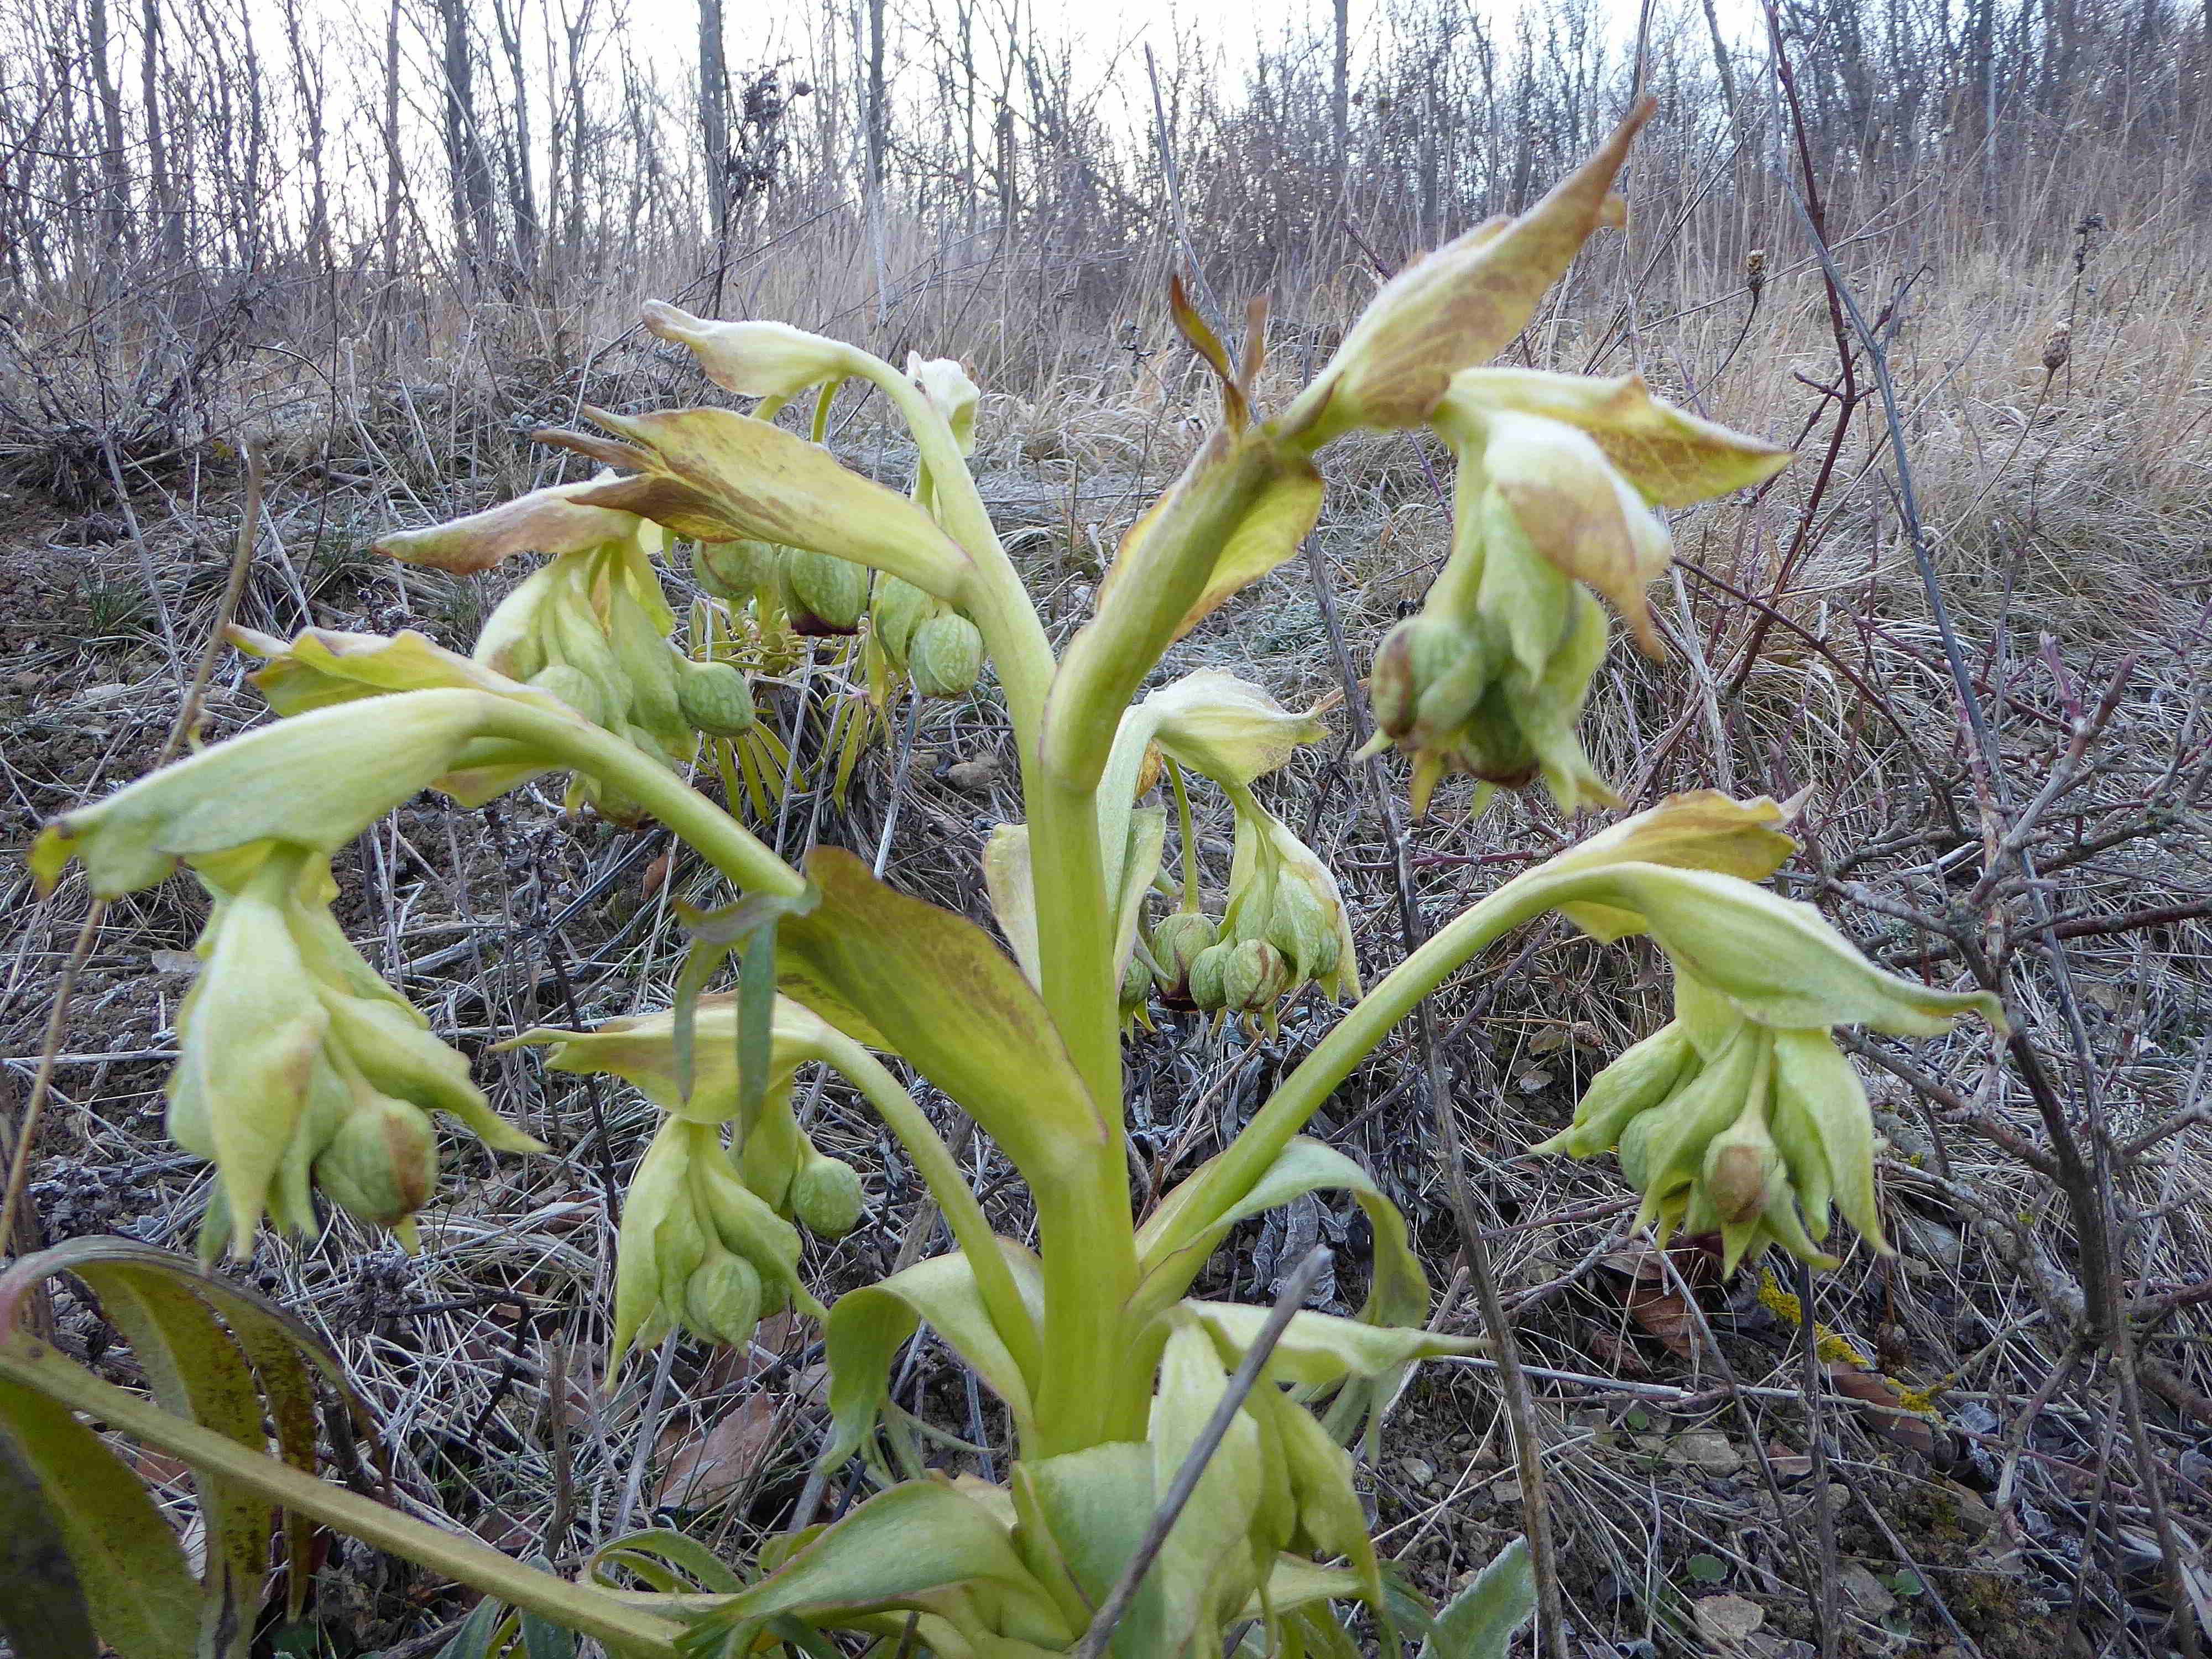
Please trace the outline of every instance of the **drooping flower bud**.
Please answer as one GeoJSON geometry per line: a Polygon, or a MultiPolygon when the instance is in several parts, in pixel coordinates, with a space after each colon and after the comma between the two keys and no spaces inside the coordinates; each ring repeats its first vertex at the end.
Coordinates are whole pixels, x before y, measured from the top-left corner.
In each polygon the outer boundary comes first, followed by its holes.
{"type": "Polygon", "coordinates": [[[1297,982],[1293,971],[1280,952],[1263,939],[1248,939],[1231,945],[1220,970],[1223,1006],[1228,1011],[1265,1020],[1272,1028],[1275,1007],[1297,982]]]}
{"type": "Polygon", "coordinates": [[[890,660],[902,670],[907,665],[910,642],[919,625],[936,613],[936,602],[921,589],[901,578],[880,573],[876,577],[870,610],[872,633],[890,660]]]}
{"type": "Polygon", "coordinates": [[[972,690],[981,672],[984,652],[983,639],[975,623],[955,613],[925,619],[915,629],[908,645],[908,665],[917,691],[924,696],[947,697],[963,696],[972,690]]]}
{"type": "Polygon", "coordinates": [[[740,605],[752,600],[761,590],[776,586],[781,562],[780,550],[765,542],[745,539],[726,542],[701,542],[695,544],[692,558],[693,579],[703,591],[732,605],[740,605]]]}
{"type": "Polygon", "coordinates": [[[1117,990],[1117,1006],[1124,1030],[1140,1020],[1150,1027],[1148,1009],[1155,974],[1141,951],[1133,951],[1121,972],[1117,990]]]}
{"type": "Polygon", "coordinates": [[[1233,939],[1267,941],[1289,975],[1285,990],[1311,981],[1334,996],[1358,996],[1359,985],[1348,913],[1334,877],[1311,848],[1258,802],[1249,789],[1231,791],[1237,822],[1235,854],[1223,927],[1233,939]]]}
{"type": "Polygon", "coordinates": [[[428,1201],[434,1188],[440,1163],[434,1131],[427,1114],[410,1103],[386,1096],[373,1096],[350,1110],[313,1164],[313,1182],[324,1193],[360,1220],[379,1226],[399,1227],[428,1201]]]}
{"type": "Polygon", "coordinates": [[[719,1251],[710,1253],[684,1281],[682,1323],[711,1341],[735,1347],[749,1341],[763,1315],[763,1288],[760,1273],[744,1258],[719,1251]]]}
{"type": "Polygon", "coordinates": [[[842,1238],[857,1227],[867,1211],[860,1175],[850,1164],[817,1152],[806,1159],[792,1181],[789,1197],[792,1213],[799,1222],[817,1236],[830,1239],[842,1238]]]}
{"type": "Polygon", "coordinates": [[[869,579],[866,568],[830,555],[794,549],[786,550],[781,568],[782,594],[793,629],[803,636],[817,637],[854,634],[866,608],[869,579]]]}
{"type": "Polygon", "coordinates": [[[1218,942],[1219,926],[1213,919],[1195,911],[1181,911],[1166,917],[1152,932],[1152,953],[1163,999],[1171,1006],[1186,1007],[1194,1006],[1190,988],[1192,969],[1198,956],[1218,942]]]}
{"type": "Polygon", "coordinates": [[[799,1247],[797,1231],[738,1180],[714,1126],[672,1116],[665,1120],[635,1172],[624,1197],[616,1266],[615,1327],[609,1375],[634,1346],[650,1345],[679,1325],[710,1342],[733,1345],[747,1340],[760,1316],[791,1304],[817,1316],[820,1310],[796,1277],[799,1247]]]}
{"type": "Polygon", "coordinates": [[[1186,983],[1188,999],[1195,1010],[1210,1012],[1220,1011],[1227,1006],[1227,992],[1224,975],[1226,965],[1237,947],[1235,942],[1224,940],[1199,951],[1190,963],[1186,983]]]}
{"type": "Polygon", "coordinates": [[[693,728],[712,736],[735,736],[750,729],[757,720],[757,709],[745,676],[732,665],[722,662],[698,662],[678,655],[678,701],[683,717],[693,728]]]}
{"type": "Polygon", "coordinates": [[[410,1219],[434,1187],[439,1158],[428,1112],[453,1112],[496,1150],[543,1151],[542,1145],[500,1120],[470,1080],[467,1060],[430,1035],[421,1016],[377,977],[344,939],[327,908],[336,891],[324,855],[266,842],[238,852],[196,858],[193,868],[216,901],[198,950],[206,962],[179,1012],[179,1062],[168,1082],[168,1127],[177,1144],[216,1164],[222,1216],[204,1236],[246,1255],[264,1212],[283,1231],[304,1232],[315,1226],[311,1183],[362,1219],[412,1237],[410,1219]]]}

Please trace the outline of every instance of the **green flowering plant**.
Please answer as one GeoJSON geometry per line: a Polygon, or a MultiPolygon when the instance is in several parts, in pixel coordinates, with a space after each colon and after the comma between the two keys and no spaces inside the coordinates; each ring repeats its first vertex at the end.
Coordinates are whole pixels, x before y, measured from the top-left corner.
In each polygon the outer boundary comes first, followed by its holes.
{"type": "MultiPolygon", "coordinates": [[[[669,1336],[736,1345],[775,1309],[821,1318],[830,1374],[824,1471],[862,1458],[876,1490],[834,1522],[805,1515],[754,1559],[629,1590],[562,1578],[401,1517],[78,1370],[20,1329],[0,1345],[0,1437],[31,1435],[32,1397],[91,1410],[246,1492],[414,1558],[624,1655],[825,1654],[836,1632],[868,1652],[982,1658],[1351,1654],[1356,1619],[1392,1651],[1490,1656],[1526,1614],[1529,1567],[1517,1547],[1442,1611],[1385,1583],[1356,1490],[1356,1448],[1412,1365],[1486,1345],[1425,1328],[1430,1292],[1401,1214],[1358,1163],[1303,1133],[1317,1108],[1418,1003],[1504,933],[1554,910],[1602,940],[1648,934],[1676,965],[1678,1018],[1600,1076],[1555,1151],[1619,1153],[1651,1224],[1721,1231],[1732,1264],[1771,1243],[1816,1260],[1832,1201],[1879,1249],[1867,1109],[1827,1028],[1934,1030],[1987,1000],[1928,991],[1874,969],[1814,915],[1759,886],[1791,848],[1773,803],[1688,794],[1618,823],[1502,885],[1366,987],[1346,904],[1329,867],[1254,792],[1326,725],[1231,673],[1205,670],[1138,696],[1170,644],[1294,553],[1321,508],[1320,450],[1351,431],[1431,427],[1457,460],[1452,556],[1422,609],[1382,642],[1370,687],[1383,741],[1412,755],[1416,801],[1451,770],[1506,789],[1541,778],[1565,808],[1613,805],[1576,731],[1614,609],[1655,649],[1642,590],[1668,556],[1657,512],[1756,482],[1787,457],[1653,399],[1640,383],[1487,368],[1595,228],[1622,220],[1611,185],[1644,111],[1527,214],[1474,230],[1390,282],[1317,377],[1273,420],[1255,409],[1260,346],[1235,365],[1178,296],[1178,319],[1218,379],[1223,416],[1164,497],[1129,530],[1085,623],[1056,653],[969,472],[978,393],[957,364],[886,362],[778,323],[715,323],[655,304],[647,322],[755,408],[587,414],[606,434],[541,434],[611,471],[380,544],[392,556],[458,572],[542,554],[465,657],[414,636],[238,635],[279,718],[50,824],[31,857],[49,887],[74,860],[100,896],[138,891],[187,864],[215,899],[171,1091],[171,1132],[218,1172],[206,1248],[249,1254],[259,1223],[310,1231],[316,1195],[402,1234],[436,1185],[435,1109],[507,1153],[534,1151],[336,929],[328,860],[380,815],[428,787],[472,805],[551,771],[605,812],[664,823],[737,890],[726,909],[690,917],[696,944],[672,1009],[592,1029],[520,1033],[555,1068],[617,1077],[650,1100],[659,1123],[623,1200],[613,1352],[669,1336]],[[984,871],[1005,946],[965,917],[900,892],[839,848],[789,865],[678,775],[697,742],[750,721],[741,670],[685,658],[653,558],[679,538],[714,601],[750,617],[753,636],[850,629],[921,696],[965,692],[988,665],[1016,734],[1024,817],[992,836],[984,871]],[[1281,999],[1308,985],[1346,1006],[1227,1146],[1139,1212],[1125,1146],[1122,1034],[1153,998],[1271,1028],[1281,999]],[[798,1273],[801,1229],[835,1237],[862,1218],[858,1172],[816,1149],[793,1110],[799,1068],[823,1064],[847,1079],[905,1150],[956,1247],[819,1305],[798,1273]],[[1200,1272],[1239,1222],[1319,1190],[1346,1193],[1373,1224],[1367,1299],[1351,1317],[1194,1298],[1200,1272]],[[922,1469],[887,1401],[896,1353],[925,1322],[1004,1405],[1013,1445],[1000,1482],[922,1469]],[[907,425],[921,459],[907,494],[864,478],[770,418],[789,398],[867,383],[907,425]],[[941,1133],[884,1061],[896,1056],[1000,1146],[1034,1201],[1033,1243],[997,1235],[941,1133]],[[1235,814],[1235,853],[1220,914],[1204,910],[1189,791],[1203,779],[1235,814]],[[1172,810],[1184,860],[1179,903],[1155,915],[1168,830],[1172,810]]],[[[210,1651],[244,1654],[239,1620],[210,1651]]],[[[23,1489],[64,1516],[67,1494],[23,1489]]]]}

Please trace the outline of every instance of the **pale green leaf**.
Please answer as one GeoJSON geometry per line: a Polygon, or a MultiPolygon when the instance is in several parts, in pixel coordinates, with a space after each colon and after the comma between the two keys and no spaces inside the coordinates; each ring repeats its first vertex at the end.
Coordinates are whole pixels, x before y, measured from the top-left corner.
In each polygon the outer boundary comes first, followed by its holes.
{"type": "MultiPolygon", "coordinates": [[[[874,1284],[849,1291],[834,1304],[824,1331],[834,1433],[823,1455],[823,1465],[835,1468],[866,1444],[888,1398],[890,1362],[924,1320],[1006,1404],[1019,1439],[1030,1434],[1030,1386],[991,1316],[963,1252],[928,1258],[874,1284]]],[[[1042,1319],[1042,1277],[1035,1258],[1020,1245],[1001,1239],[1000,1244],[1018,1289],[1040,1326],[1042,1319]]]]}
{"type": "Polygon", "coordinates": [[[65,1407],[15,1382],[0,1380],[0,1626],[20,1655],[92,1659],[92,1631],[122,1659],[191,1659],[201,1620],[201,1597],[173,1531],[159,1513],[137,1477],[65,1407]],[[88,1616],[92,1628],[76,1639],[76,1621],[88,1616]]]}
{"type": "Polygon", "coordinates": [[[1516,1538],[1488,1565],[1479,1577],[1440,1611],[1421,1651],[1422,1659],[1504,1659],[1512,1635],[1533,1615],[1536,1602],[1536,1585],[1525,1540],[1516,1538]]]}
{"type": "MultiPolygon", "coordinates": [[[[1478,1354],[1488,1348],[1486,1340],[1408,1328],[1383,1327],[1305,1310],[1293,1315],[1268,1360],[1265,1375],[1276,1381],[1310,1386],[1328,1385],[1352,1377],[1372,1381],[1423,1358],[1478,1354]]],[[[1213,1336],[1225,1358],[1240,1358],[1257,1340],[1271,1310],[1261,1306],[1188,1300],[1178,1304],[1181,1313],[1201,1322],[1213,1336]]]]}
{"type": "Polygon", "coordinates": [[[902,1055],[992,1134],[1034,1187],[1049,1185],[1054,1176],[1112,1139],[1036,989],[982,930],[961,915],[899,893],[873,877],[861,860],[841,849],[817,847],[806,860],[806,872],[823,896],[813,913],[786,921],[777,937],[781,989],[857,1041],[902,1055]]]}
{"type": "Polygon", "coordinates": [[[971,1643],[995,1633],[1059,1650],[1075,1639],[1056,1604],[1019,1559],[1002,1520],[963,1486],[928,1479],[903,1483],[867,1501],[816,1537],[777,1571],[701,1618],[684,1641],[691,1652],[744,1653],[751,1636],[777,1615],[788,1614],[821,1628],[848,1627],[889,1609],[922,1610],[942,1618],[971,1643]]]}

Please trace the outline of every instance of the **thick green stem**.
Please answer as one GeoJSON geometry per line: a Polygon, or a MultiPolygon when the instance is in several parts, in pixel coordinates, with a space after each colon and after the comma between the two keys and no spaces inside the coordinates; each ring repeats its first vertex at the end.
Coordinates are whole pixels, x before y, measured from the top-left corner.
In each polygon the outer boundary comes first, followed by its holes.
{"type": "Polygon", "coordinates": [[[614,1595],[522,1564],[471,1537],[448,1532],[292,1467],[86,1372],[43,1343],[18,1337],[0,1344],[0,1374],[202,1470],[237,1482],[264,1498],[560,1626],[598,1640],[616,1652],[654,1659],[675,1659],[683,1625],[626,1604],[614,1595]]]}
{"type": "Polygon", "coordinates": [[[823,1057],[855,1085],[899,1141],[931,1194],[975,1274],[979,1291],[1000,1335],[1024,1375],[1036,1383],[1041,1356],[1039,1335],[980,1203],[953,1154],[912,1097],[884,1066],[857,1043],[834,1033],[822,1042],[823,1057]]]}
{"type": "Polygon", "coordinates": [[[916,439],[945,528],[975,561],[974,588],[966,605],[987,640],[1015,729],[1030,834],[1042,1000],[1097,1106],[1102,1130],[1097,1145],[1079,1149],[1065,1176],[1037,1194],[1047,1309],[1036,1413],[1043,1455],[1141,1434],[1144,1390],[1132,1391],[1123,1324],[1137,1277],[1133,1222],[1121,1140],[1121,1073],[1111,895],[1103,854],[1096,780],[1060,776],[1045,757],[1042,729],[1056,666],[1033,604],[999,541],[947,422],[913,382],[884,367],[868,375],[899,408],[916,439]]]}
{"type": "Polygon", "coordinates": [[[640,805],[743,890],[796,898],[805,891],[805,879],[720,807],[625,740],[577,718],[554,714],[514,700],[486,697],[491,707],[483,726],[487,736],[511,739],[551,756],[610,785],[640,805]]]}
{"type": "Polygon", "coordinates": [[[1046,1310],[1044,1372],[1034,1404],[1038,1445],[1024,1452],[1042,1458],[1111,1441],[1142,1438],[1151,1387],[1150,1367],[1137,1364],[1127,1315],[1137,1278],[1134,1238],[1127,1169],[1116,1129],[1105,1158],[1090,1160],[1080,1173],[1036,1193],[1046,1310]]]}

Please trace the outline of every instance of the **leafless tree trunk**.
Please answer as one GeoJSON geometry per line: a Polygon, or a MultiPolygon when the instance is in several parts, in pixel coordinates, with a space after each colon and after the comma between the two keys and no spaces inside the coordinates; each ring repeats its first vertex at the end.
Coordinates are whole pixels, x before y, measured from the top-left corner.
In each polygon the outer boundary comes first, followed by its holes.
{"type": "Polygon", "coordinates": [[[443,125],[454,225],[462,266],[478,273],[496,251],[489,167],[483,153],[474,100],[473,64],[466,0],[433,0],[442,32],[443,125]]]}
{"type": "Polygon", "coordinates": [[[534,280],[538,257],[539,224],[535,193],[528,100],[529,78],[522,52],[523,0],[494,0],[492,9],[508,76],[511,129],[503,153],[507,164],[508,198],[514,217],[514,259],[524,281],[534,280]]]}
{"type": "Polygon", "coordinates": [[[866,138],[865,206],[876,282],[876,322],[879,330],[887,321],[888,292],[887,254],[884,204],[884,163],[888,132],[888,113],[885,94],[885,0],[866,0],[867,23],[867,73],[864,119],[866,138]]]}
{"type": "Polygon", "coordinates": [[[161,259],[169,265],[181,262],[185,251],[185,223],[171,166],[161,90],[161,0],[143,0],[140,84],[142,111],[146,130],[149,198],[153,213],[152,240],[161,259]]]}
{"type": "Polygon", "coordinates": [[[117,252],[128,249],[131,242],[130,159],[126,151],[120,96],[110,61],[111,46],[106,0],[88,0],[86,15],[87,59],[98,100],[102,179],[106,196],[104,236],[108,250],[102,264],[117,252]]]}
{"type": "Polygon", "coordinates": [[[1348,185],[1349,128],[1348,66],[1349,61],[1349,0],[1334,0],[1334,21],[1331,117],[1332,158],[1340,198],[1348,185]]]}
{"type": "Polygon", "coordinates": [[[701,139],[706,169],[709,230],[718,251],[726,246],[730,206],[730,140],[728,76],[724,48],[724,10],[722,0],[698,0],[698,71],[701,139]]]}

